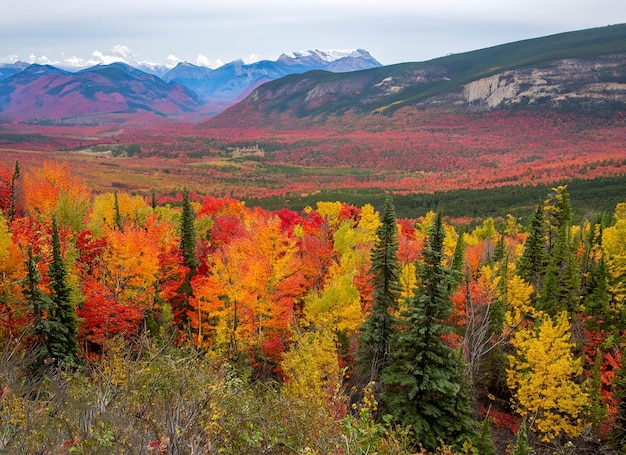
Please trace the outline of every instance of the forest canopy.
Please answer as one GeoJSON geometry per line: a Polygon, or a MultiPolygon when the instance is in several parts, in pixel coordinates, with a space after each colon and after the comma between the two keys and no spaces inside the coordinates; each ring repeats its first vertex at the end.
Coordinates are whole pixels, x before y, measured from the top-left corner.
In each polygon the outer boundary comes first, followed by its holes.
{"type": "Polygon", "coordinates": [[[626,325],[626,202],[619,203],[608,213],[582,219],[566,185],[552,187],[538,199],[528,224],[505,212],[470,225],[456,225],[434,210],[396,219],[393,195],[387,196],[380,214],[370,202],[357,205],[335,200],[315,201],[301,210],[251,208],[238,199],[198,195],[189,187],[167,203],[122,192],[95,194],[63,164],[48,162],[40,169],[0,166],[0,453],[264,453],[282,454],[373,453],[552,453],[559,450],[620,453],[625,438],[626,400],[622,355],[626,325]]]}

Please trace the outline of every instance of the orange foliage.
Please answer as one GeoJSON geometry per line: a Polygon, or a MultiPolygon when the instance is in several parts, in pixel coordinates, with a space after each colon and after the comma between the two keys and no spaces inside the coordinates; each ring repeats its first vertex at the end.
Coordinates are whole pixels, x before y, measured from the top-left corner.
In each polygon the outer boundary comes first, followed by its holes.
{"type": "Polygon", "coordinates": [[[32,170],[25,175],[24,182],[25,203],[30,213],[40,219],[49,219],[54,211],[56,211],[58,203],[61,197],[65,197],[69,200],[75,201],[88,200],[90,196],[91,192],[85,185],[76,178],[72,176],[69,167],[67,163],[60,164],[55,162],[51,162],[45,161],[40,169],[32,170]]]}

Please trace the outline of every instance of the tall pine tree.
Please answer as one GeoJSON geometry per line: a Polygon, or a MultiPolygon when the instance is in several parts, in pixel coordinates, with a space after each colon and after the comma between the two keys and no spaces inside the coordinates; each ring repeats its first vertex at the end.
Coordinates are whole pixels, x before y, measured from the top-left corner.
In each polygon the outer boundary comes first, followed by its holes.
{"type": "Polygon", "coordinates": [[[57,364],[71,367],[79,365],[77,334],[78,330],[78,319],[75,308],[71,300],[71,289],[67,282],[67,273],[62,253],[56,217],[52,218],[52,249],[53,257],[49,267],[50,289],[51,287],[50,304],[47,314],[47,346],[50,357],[57,364]]]}
{"type": "Polygon", "coordinates": [[[43,317],[48,314],[49,309],[52,305],[50,298],[39,286],[42,280],[37,264],[41,258],[33,254],[32,245],[28,245],[26,265],[26,276],[22,286],[22,291],[27,305],[33,316],[32,327],[32,331],[34,342],[33,350],[34,354],[34,367],[37,371],[42,368],[46,360],[51,357],[50,350],[48,346],[48,333],[57,330],[64,330],[59,324],[47,320],[43,317]]]}
{"type": "Polygon", "coordinates": [[[424,253],[424,264],[419,273],[422,285],[415,296],[407,302],[408,310],[403,315],[400,324],[403,328],[392,338],[390,360],[382,375],[383,391],[383,405],[399,423],[410,426],[415,441],[429,450],[435,450],[442,441],[460,447],[466,439],[475,436],[475,423],[471,417],[471,389],[469,378],[463,377],[464,365],[459,352],[450,347],[442,338],[453,330],[447,322],[451,313],[452,303],[449,297],[450,283],[450,272],[442,265],[444,232],[440,213],[430,231],[429,241],[424,253]]]}
{"type": "Polygon", "coordinates": [[[187,311],[190,310],[189,299],[193,295],[193,290],[191,284],[191,279],[196,275],[199,262],[196,252],[196,236],[195,223],[196,215],[189,199],[189,191],[185,188],[183,192],[182,209],[180,228],[180,248],[182,255],[182,263],[188,270],[182,284],[178,290],[179,296],[179,300],[173,309],[175,317],[178,323],[188,323],[187,311]]]}
{"type": "Polygon", "coordinates": [[[391,197],[387,197],[383,209],[381,224],[377,229],[377,240],[372,251],[371,266],[373,293],[373,302],[371,311],[360,328],[359,342],[357,353],[357,362],[362,372],[367,378],[367,382],[379,382],[383,369],[387,363],[389,352],[389,340],[394,327],[394,318],[392,313],[397,307],[400,289],[398,278],[399,274],[399,266],[397,260],[398,241],[397,236],[398,232],[395,211],[391,197]]]}
{"type": "Polygon", "coordinates": [[[540,203],[532,220],[529,233],[524,245],[524,251],[517,265],[517,274],[534,287],[533,300],[535,300],[541,284],[546,264],[546,230],[543,203],[540,203]]]}

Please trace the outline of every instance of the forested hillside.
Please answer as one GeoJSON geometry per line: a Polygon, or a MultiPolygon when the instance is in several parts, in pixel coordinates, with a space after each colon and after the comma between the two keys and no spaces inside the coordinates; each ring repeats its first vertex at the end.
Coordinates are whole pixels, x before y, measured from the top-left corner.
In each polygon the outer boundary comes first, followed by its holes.
{"type": "Polygon", "coordinates": [[[301,210],[248,208],[241,200],[198,195],[192,187],[166,202],[122,192],[94,193],[63,164],[51,162],[24,170],[19,163],[0,165],[0,453],[37,454],[158,454],[355,454],[621,453],[626,436],[626,388],[622,356],[625,340],[626,200],[607,213],[579,221],[567,186],[554,187],[537,199],[532,222],[522,225],[505,211],[471,228],[446,222],[445,213],[415,213],[409,218],[397,218],[391,193],[378,212],[369,202],[357,207],[341,201],[319,201],[301,210]]]}

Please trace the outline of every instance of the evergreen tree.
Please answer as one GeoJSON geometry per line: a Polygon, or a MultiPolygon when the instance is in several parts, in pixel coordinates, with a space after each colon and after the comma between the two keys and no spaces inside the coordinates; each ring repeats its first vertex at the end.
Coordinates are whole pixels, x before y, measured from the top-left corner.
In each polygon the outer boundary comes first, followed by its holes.
{"type": "Polygon", "coordinates": [[[191,280],[197,273],[197,268],[200,263],[196,254],[196,237],[195,222],[196,214],[189,200],[189,194],[186,188],[183,192],[182,210],[180,228],[180,247],[183,265],[188,269],[183,282],[178,290],[180,300],[174,309],[175,318],[180,322],[187,322],[188,318],[186,312],[190,309],[189,300],[193,293],[191,284],[191,280]]]}
{"type": "Polygon", "coordinates": [[[442,265],[444,232],[440,213],[431,229],[428,244],[424,252],[424,267],[419,271],[422,285],[414,297],[407,302],[408,310],[402,316],[401,326],[405,328],[392,338],[390,360],[382,375],[384,406],[399,423],[410,426],[416,443],[422,444],[427,450],[435,450],[442,440],[460,447],[465,440],[475,435],[475,423],[471,417],[471,387],[463,373],[465,367],[459,353],[444,342],[443,337],[453,330],[447,322],[451,313],[452,304],[449,295],[449,271],[442,265]]]}
{"type": "Polygon", "coordinates": [[[517,264],[517,274],[528,283],[533,285],[534,289],[533,299],[535,299],[540,286],[546,263],[546,232],[544,214],[543,203],[539,203],[531,224],[530,231],[524,245],[524,251],[517,264]]]}
{"type": "Polygon", "coordinates": [[[14,171],[11,178],[10,189],[10,205],[8,209],[7,217],[10,222],[16,214],[16,202],[17,198],[16,193],[16,182],[20,175],[20,169],[21,171],[20,165],[18,161],[15,161],[14,171]]]}
{"type": "Polygon", "coordinates": [[[26,277],[22,286],[22,291],[28,307],[33,315],[32,329],[34,340],[34,345],[35,369],[40,369],[43,365],[45,360],[51,357],[48,345],[48,333],[53,330],[63,330],[63,327],[54,327],[58,324],[45,320],[43,315],[47,315],[52,303],[49,297],[39,286],[41,282],[41,275],[37,266],[40,257],[34,255],[32,245],[28,245],[26,265],[26,277]]]}
{"type": "Polygon", "coordinates": [[[565,186],[555,187],[552,197],[546,201],[546,209],[549,223],[552,228],[549,233],[549,247],[548,252],[549,258],[539,296],[538,308],[554,317],[562,311],[572,312],[575,306],[580,288],[580,268],[571,245],[571,229],[572,211],[569,196],[565,186]]]}
{"type": "Polygon", "coordinates": [[[56,216],[52,218],[52,249],[53,257],[49,267],[50,289],[51,287],[50,304],[47,313],[47,346],[50,356],[57,365],[75,366],[79,363],[78,356],[78,344],[76,336],[78,332],[78,319],[75,308],[71,300],[71,289],[67,282],[67,274],[62,254],[56,216]]]}
{"type": "Polygon", "coordinates": [[[123,232],[123,222],[122,217],[120,211],[118,195],[118,191],[115,191],[114,196],[114,219],[115,227],[121,231],[123,232]]]}
{"type": "Polygon", "coordinates": [[[398,233],[394,206],[391,197],[386,197],[380,225],[377,229],[377,240],[372,251],[371,266],[373,293],[373,303],[371,311],[360,328],[359,343],[357,353],[357,361],[363,373],[369,376],[368,382],[378,382],[388,359],[389,351],[389,340],[394,327],[394,318],[391,312],[396,309],[400,291],[399,278],[399,266],[397,260],[398,243],[397,238],[398,233]]]}

